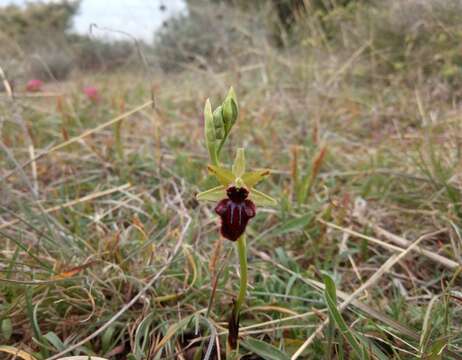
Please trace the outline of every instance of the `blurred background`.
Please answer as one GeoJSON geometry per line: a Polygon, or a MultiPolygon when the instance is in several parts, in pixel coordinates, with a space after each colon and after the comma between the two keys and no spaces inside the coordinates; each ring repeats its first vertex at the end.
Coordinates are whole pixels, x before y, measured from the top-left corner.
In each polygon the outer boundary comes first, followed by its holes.
{"type": "Polygon", "coordinates": [[[109,71],[150,72],[154,71],[175,72],[196,68],[218,71],[249,65],[253,66],[270,61],[272,55],[285,56],[285,61],[296,61],[293,66],[305,66],[310,63],[310,69],[314,69],[320,60],[322,67],[335,71],[349,60],[353,61],[346,70],[354,77],[353,81],[374,81],[390,73],[401,74],[413,80],[419,75],[436,75],[452,85],[459,80],[462,63],[459,16],[462,6],[459,0],[393,0],[385,2],[370,0],[264,0],[249,1],[229,0],[114,0],[109,7],[103,0],[44,1],[0,0],[0,61],[9,78],[17,81],[32,77],[49,81],[63,81],[73,74],[109,71]],[[365,55],[368,64],[354,60],[365,55]]]}

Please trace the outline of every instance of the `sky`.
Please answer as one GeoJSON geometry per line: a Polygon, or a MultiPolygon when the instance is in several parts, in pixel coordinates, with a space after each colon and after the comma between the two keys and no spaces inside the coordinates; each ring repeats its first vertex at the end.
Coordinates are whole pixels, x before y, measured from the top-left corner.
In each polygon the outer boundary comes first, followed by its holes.
{"type": "MultiPolygon", "coordinates": [[[[92,35],[100,37],[111,38],[124,38],[124,36],[101,28],[105,28],[125,32],[137,38],[150,41],[155,30],[159,28],[166,19],[175,14],[185,11],[186,7],[183,0],[82,0],[80,8],[80,13],[74,18],[74,28],[77,32],[88,35],[91,24],[95,24],[99,27],[92,30],[92,35]],[[165,6],[165,11],[161,10],[161,5],[165,6]]],[[[32,1],[22,0],[0,0],[0,6],[8,5],[12,3],[22,5],[32,1]]]]}

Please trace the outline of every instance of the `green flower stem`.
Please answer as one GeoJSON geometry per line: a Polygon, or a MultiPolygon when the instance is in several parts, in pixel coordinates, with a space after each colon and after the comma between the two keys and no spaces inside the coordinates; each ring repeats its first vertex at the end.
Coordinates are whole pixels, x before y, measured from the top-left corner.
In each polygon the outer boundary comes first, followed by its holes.
{"type": "Polygon", "coordinates": [[[214,143],[214,145],[209,147],[209,155],[211,163],[215,166],[219,166],[218,155],[215,145],[214,143]]]}
{"type": "Polygon", "coordinates": [[[240,310],[245,300],[248,282],[248,272],[247,253],[246,238],[245,233],[237,240],[237,246],[239,258],[240,266],[240,288],[238,297],[236,301],[235,310],[236,308],[236,316],[239,317],[240,310]]]}

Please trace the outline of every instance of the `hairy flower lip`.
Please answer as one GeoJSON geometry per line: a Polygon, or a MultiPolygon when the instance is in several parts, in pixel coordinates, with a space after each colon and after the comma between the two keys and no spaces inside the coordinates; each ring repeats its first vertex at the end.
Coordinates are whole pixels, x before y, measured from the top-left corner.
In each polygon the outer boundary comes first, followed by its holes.
{"type": "Polygon", "coordinates": [[[247,199],[249,193],[248,190],[242,187],[230,186],[227,190],[228,198],[222,199],[215,208],[215,212],[220,216],[221,220],[221,229],[220,229],[222,236],[232,241],[235,241],[243,234],[250,219],[256,215],[256,209],[255,205],[251,200],[247,199]]]}

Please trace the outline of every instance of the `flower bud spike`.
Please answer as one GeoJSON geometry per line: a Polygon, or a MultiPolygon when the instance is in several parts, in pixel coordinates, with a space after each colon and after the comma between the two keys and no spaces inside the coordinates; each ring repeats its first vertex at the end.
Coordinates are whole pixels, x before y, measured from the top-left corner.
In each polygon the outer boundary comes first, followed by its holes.
{"type": "Polygon", "coordinates": [[[211,163],[208,167],[209,173],[217,179],[220,185],[197,194],[195,199],[205,201],[212,201],[216,203],[214,210],[220,219],[220,232],[222,237],[236,243],[237,252],[239,257],[240,276],[238,296],[233,308],[228,328],[228,336],[227,357],[239,358],[239,321],[241,309],[245,301],[248,285],[248,269],[246,237],[245,231],[248,225],[257,214],[257,205],[266,206],[277,206],[278,202],[267,194],[258,191],[253,187],[270,174],[270,170],[263,169],[246,172],[245,148],[238,148],[236,154],[234,162],[231,169],[223,167],[218,163],[219,155],[229,135],[231,129],[237,120],[239,112],[236,94],[231,86],[222,105],[213,111],[209,100],[206,101],[204,112],[206,145],[210,155],[211,163]]]}

